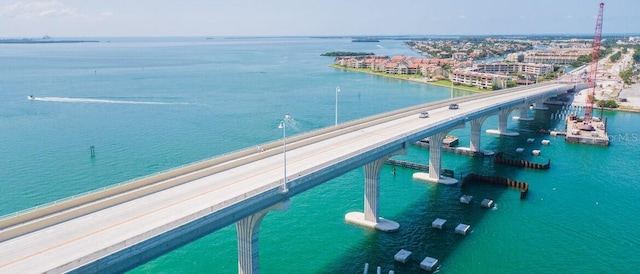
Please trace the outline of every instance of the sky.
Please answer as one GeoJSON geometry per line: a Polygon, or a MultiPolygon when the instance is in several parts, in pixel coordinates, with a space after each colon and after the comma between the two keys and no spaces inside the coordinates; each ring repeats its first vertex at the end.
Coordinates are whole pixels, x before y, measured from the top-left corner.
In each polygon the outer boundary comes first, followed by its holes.
{"type": "MultiPolygon", "coordinates": [[[[515,34],[593,34],[600,1],[584,0],[397,0],[390,1],[376,0],[195,0],[172,1],[164,0],[0,0],[0,37],[8,38],[49,36],[54,37],[111,37],[134,36],[362,36],[389,35],[482,35],[515,34]]],[[[640,0],[610,0],[605,2],[604,13],[603,34],[617,34],[640,33],[640,0]]]]}

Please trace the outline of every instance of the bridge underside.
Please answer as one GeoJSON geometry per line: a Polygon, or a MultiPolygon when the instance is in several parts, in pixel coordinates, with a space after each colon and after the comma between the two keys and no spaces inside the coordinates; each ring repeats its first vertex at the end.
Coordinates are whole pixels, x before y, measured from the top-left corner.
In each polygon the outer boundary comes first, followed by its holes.
{"type": "MultiPolygon", "coordinates": [[[[472,128],[471,149],[480,149],[480,140],[475,138],[474,127],[479,129],[485,117],[527,102],[519,100],[503,101],[464,115],[452,115],[449,119],[427,126],[413,127],[405,133],[368,143],[361,149],[326,163],[324,167],[305,170],[298,170],[291,175],[289,182],[289,191],[285,193],[280,192],[280,184],[276,181],[268,180],[269,185],[252,193],[246,192],[241,200],[225,200],[224,207],[212,209],[214,207],[201,208],[197,207],[187,216],[180,216],[184,222],[166,223],[147,232],[154,235],[143,237],[137,234],[128,239],[90,254],[82,254],[82,259],[64,263],[52,271],[76,273],[97,272],[124,272],[166,253],[236,222],[242,239],[238,241],[241,260],[250,262],[239,268],[244,269],[249,273],[256,270],[257,260],[253,257],[257,252],[258,227],[266,209],[289,200],[289,198],[362,166],[365,166],[365,204],[361,219],[378,225],[385,220],[378,215],[379,195],[379,172],[384,160],[399,151],[404,151],[407,145],[428,136],[435,136],[433,154],[430,158],[430,177],[440,180],[440,163],[441,143],[444,133],[471,120],[472,128]],[[99,258],[92,254],[109,254],[99,258]]],[[[564,92],[568,89],[557,90],[535,96],[530,96],[529,100],[540,100],[554,93],[564,92]]],[[[410,119],[408,123],[417,123],[410,119]]]]}

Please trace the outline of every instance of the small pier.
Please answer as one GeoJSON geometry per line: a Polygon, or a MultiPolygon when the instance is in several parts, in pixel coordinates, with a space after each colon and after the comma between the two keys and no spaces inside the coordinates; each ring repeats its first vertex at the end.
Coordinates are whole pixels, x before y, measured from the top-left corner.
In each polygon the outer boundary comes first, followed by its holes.
{"type": "Polygon", "coordinates": [[[391,159],[386,160],[386,164],[390,164],[389,165],[402,167],[409,168],[422,171],[429,171],[429,167],[430,166],[421,164],[404,161],[391,159]]]}
{"type": "MultiPolygon", "coordinates": [[[[388,159],[385,163],[393,166],[397,166],[417,170],[424,171],[428,172],[429,171],[429,167],[430,166],[421,164],[398,160],[390,159],[388,159]]],[[[443,169],[441,175],[447,177],[453,178],[454,176],[454,171],[452,170],[447,169],[443,169]]]]}
{"type": "MultiPolygon", "coordinates": [[[[447,136],[443,141],[442,150],[451,153],[466,155],[468,156],[481,158],[487,156],[492,154],[481,151],[473,151],[468,148],[460,147],[456,147],[459,141],[457,137],[451,136],[447,136]]],[[[429,142],[428,138],[425,138],[413,144],[424,149],[429,149],[429,142]]]]}

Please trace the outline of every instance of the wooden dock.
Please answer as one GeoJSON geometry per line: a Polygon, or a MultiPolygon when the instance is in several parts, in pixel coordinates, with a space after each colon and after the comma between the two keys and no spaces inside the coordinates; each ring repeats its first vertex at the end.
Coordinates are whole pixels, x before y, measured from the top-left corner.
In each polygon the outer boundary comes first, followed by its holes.
{"type": "MultiPolygon", "coordinates": [[[[426,165],[414,163],[406,161],[397,160],[391,159],[386,160],[386,164],[390,164],[389,165],[402,167],[428,172],[429,170],[429,165],[426,165]]],[[[442,169],[441,175],[447,177],[454,178],[454,171],[452,170],[446,169],[442,169]]]]}
{"type": "MultiPolygon", "coordinates": [[[[486,156],[484,153],[479,151],[473,151],[466,149],[461,149],[456,147],[452,147],[443,145],[442,150],[446,152],[457,154],[467,155],[468,156],[481,158],[486,156]]],[[[429,144],[427,143],[419,141],[413,144],[417,146],[425,149],[429,149],[429,144]]]]}
{"type": "Polygon", "coordinates": [[[429,171],[429,166],[427,165],[419,164],[405,161],[389,159],[386,162],[386,164],[390,164],[389,165],[402,167],[409,168],[422,171],[429,171]]]}

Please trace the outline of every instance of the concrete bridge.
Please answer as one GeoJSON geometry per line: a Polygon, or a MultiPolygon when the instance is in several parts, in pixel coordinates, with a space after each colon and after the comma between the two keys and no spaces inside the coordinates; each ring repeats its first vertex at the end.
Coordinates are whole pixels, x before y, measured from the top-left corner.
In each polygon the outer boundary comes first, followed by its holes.
{"type": "Polygon", "coordinates": [[[486,117],[499,115],[499,126],[493,133],[507,135],[507,118],[512,111],[520,109],[520,119],[527,119],[526,112],[530,104],[575,88],[575,84],[547,83],[532,86],[479,94],[402,109],[288,138],[285,151],[282,140],[195,163],[164,172],[14,214],[0,220],[0,273],[119,272],[128,270],[180,246],[234,223],[238,233],[238,273],[259,273],[258,231],[261,220],[270,210],[283,210],[289,207],[289,198],[359,167],[364,167],[365,172],[363,212],[347,213],[346,221],[390,232],[400,225],[379,215],[379,172],[385,160],[396,154],[405,153],[406,146],[428,136],[431,141],[428,180],[444,183],[454,183],[453,179],[441,178],[440,143],[449,131],[470,122],[471,136],[469,150],[480,151],[480,128],[486,117]],[[418,118],[420,111],[429,111],[430,118],[418,118]],[[447,109],[450,103],[459,103],[459,110],[447,109]]]}

